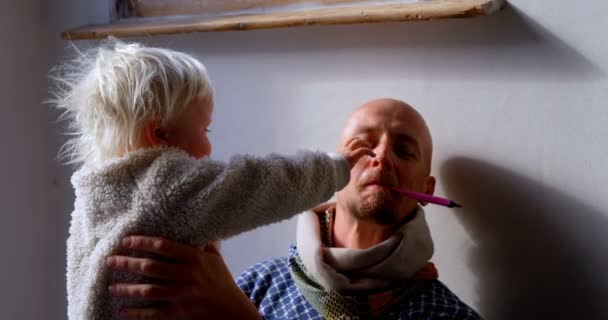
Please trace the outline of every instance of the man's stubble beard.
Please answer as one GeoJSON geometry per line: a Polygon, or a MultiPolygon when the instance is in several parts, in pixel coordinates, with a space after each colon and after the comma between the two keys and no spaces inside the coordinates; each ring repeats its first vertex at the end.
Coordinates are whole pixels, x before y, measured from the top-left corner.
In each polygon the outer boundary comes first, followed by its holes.
{"type": "Polygon", "coordinates": [[[399,219],[398,215],[391,206],[389,199],[391,195],[389,190],[378,190],[373,194],[364,199],[361,199],[360,203],[355,205],[354,215],[358,218],[364,220],[372,220],[379,224],[388,226],[399,224],[399,219]]]}

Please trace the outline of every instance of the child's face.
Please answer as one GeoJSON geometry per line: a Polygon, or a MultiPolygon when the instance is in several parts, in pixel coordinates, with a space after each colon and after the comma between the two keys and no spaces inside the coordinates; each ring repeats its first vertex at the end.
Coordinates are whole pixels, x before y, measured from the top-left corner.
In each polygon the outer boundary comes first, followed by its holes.
{"type": "Polygon", "coordinates": [[[213,101],[209,101],[201,99],[197,99],[196,101],[192,102],[184,112],[176,118],[172,127],[168,130],[166,139],[168,145],[177,147],[187,152],[192,156],[196,158],[202,158],[210,155],[212,150],[211,144],[207,135],[209,127],[212,121],[213,101]]]}

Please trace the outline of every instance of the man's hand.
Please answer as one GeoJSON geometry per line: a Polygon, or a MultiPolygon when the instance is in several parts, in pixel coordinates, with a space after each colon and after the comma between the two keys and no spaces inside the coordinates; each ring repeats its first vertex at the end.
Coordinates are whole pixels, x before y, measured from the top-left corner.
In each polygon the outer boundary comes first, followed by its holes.
{"type": "Polygon", "coordinates": [[[114,283],[109,288],[111,294],[118,297],[131,297],[158,302],[154,307],[140,308],[123,308],[120,315],[126,319],[189,319],[193,320],[212,319],[261,319],[257,309],[236,285],[218,250],[210,245],[203,250],[199,248],[185,245],[166,239],[141,236],[130,236],[122,240],[123,249],[151,253],[159,256],[162,260],[124,256],[112,256],[107,259],[107,266],[112,269],[142,275],[159,280],[154,283],[140,284],[114,283]]]}
{"type": "Polygon", "coordinates": [[[351,168],[353,168],[360,158],[367,156],[374,157],[376,156],[372,149],[369,143],[359,138],[351,138],[346,144],[340,152],[345,159],[349,162],[351,168]]]}

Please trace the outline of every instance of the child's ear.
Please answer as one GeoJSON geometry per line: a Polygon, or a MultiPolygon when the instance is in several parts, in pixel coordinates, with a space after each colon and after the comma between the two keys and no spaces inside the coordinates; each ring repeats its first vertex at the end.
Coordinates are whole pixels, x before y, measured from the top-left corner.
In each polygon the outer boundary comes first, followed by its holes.
{"type": "MultiPolygon", "coordinates": [[[[433,195],[434,193],[436,182],[436,181],[435,177],[431,176],[430,176],[426,178],[426,183],[425,194],[433,195]]],[[[420,204],[423,206],[425,206],[429,203],[427,202],[422,202],[421,200],[420,204]]]]}
{"type": "Polygon", "coordinates": [[[154,147],[160,146],[166,144],[166,136],[165,129],[160,125],[159,121],[155,120],[151,120],[146,123],[144,130],[145,132],[145,138],[149,146],[154,147]]]}

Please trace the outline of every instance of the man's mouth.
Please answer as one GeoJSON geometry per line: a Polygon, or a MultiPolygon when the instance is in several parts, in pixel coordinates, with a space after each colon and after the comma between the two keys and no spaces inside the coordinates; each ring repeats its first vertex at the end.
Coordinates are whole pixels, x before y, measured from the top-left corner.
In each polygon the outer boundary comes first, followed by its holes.
{"type": "Polygon", "coordinates": [[[389,184],[381,181],[371,181],[364,184],[364,187],[372,186],[376,186],[385,188],[389,189],[392,188],[389,184]]]}

